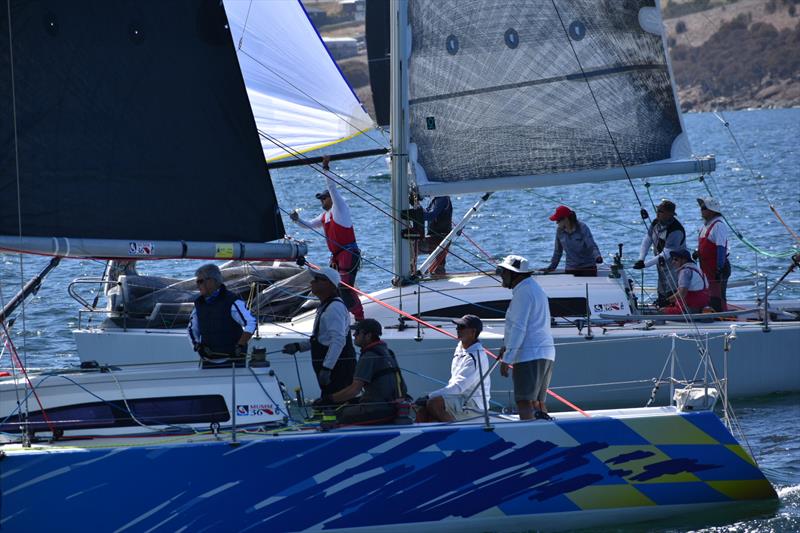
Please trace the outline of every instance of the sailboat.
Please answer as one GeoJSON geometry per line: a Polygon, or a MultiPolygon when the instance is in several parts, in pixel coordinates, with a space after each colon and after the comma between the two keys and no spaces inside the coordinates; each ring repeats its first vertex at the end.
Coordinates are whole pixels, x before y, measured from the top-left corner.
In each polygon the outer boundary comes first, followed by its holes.
{"type": "MultiPolygon", "coordinates": [[[[522,422],[484,407],[481,417],[455,424],[388,425],[371,428],[338,428],[298,421],[286,406],[285,376],[262,360],[243,369],[171,369],[162,371],[181,386],[164,401],[172,407],[186,400],[182,412],[150,417],[156,392],[142,392],[158,371],[101,366],[86,373],[0,378],[3,422],[12,426],[0,445],[0,523],[6,531],[35,531],[56,523],[64,531],[182,529],[300,531],[312,530],[355,531],[419,526],[428,531],[543,530],[650,520],[685,512],[776,500],[775,491],[726,426],[709,409],[683,410],[673,406],[569,413],[554,421],[522,422]],[[230,377],[231,392],[215,399],[193,379],[219,380],[230,377]],[[112,421],[96,403],[98,395],[125,415],[112,421]],[[260,418],[257,425],[238,426],[252,414],[260,418]],[[211,421],[206,408],[190,409],[213,401],[211,421]],[[34,503],[48,501],[46,514],[34,503]],[[53,405],[60,416],[46,416],[53,405]],[[62,380],[72,385],[51,386],[62,380]]],[[[55,3],[11,3],[0,19],[10,31],[3,48],[15,52],[8,86],[17,94],[20,82],[28,91],[8,107],[24,127],[5,128],[15,153],[4,169],[4,186],[15,185],[23,200],[33,193],[32,181],[53,177],[79,181],[71,199],[97,192],[84,182],[84,165],[113,170],[108,176],[163,178],[166,169],[177,174],[173,182],[189,184],[190,178],[233,176],[225,192],[258,185],[265,199],[249,193],[229,205],[233,213],[250,204],[273,223],[268,234],[261,225],[244,233],[252,240],[220,246],[225,205],[214,180],[194,184],[179,215],[194,215],[183,228],[195,241],[182,240],[180,229],[145,221],[154,238],[124,243],[110,223],[90,231],[91,223],[60,211],[42,221],[26,202],[16,203],[19,236],[3,242],[21,252],[84,257],[119,257],[124,249],[149,257],[250,258],[270,254],[288,258],[305,252],[301,243],[256,244],[283,232],[273,195],[236,54],[235,21],[244,4],[183,2],[160,3],[144,10],[117,3],[89,2],[81,15],[55,3]],[[37,92],[98,79],[99,72],[88,65],[105,65],[109,94],[96,87],[90,98],[102,112],[65,124],[79,141],[103,142],[94,162],[41,143],[62,137],[34,120],[37,92]],[[142,111],[161,116],[164,127],[146,144],[142,111]],[[70,239],[44,237],[61,220],[75,222],[70,239]],[[197,150],[182,148],[170,137],[178,128],[197,150]],[[186,176],[173,156],[197,156],[186,176]],[[132,64],[106,61],[117,46],[132,64]],[[52,70],[35,68],[33,57],[47,56],[52,70]],[[31,168],[34,148],[51,149],[31,168]],[[82,39],[84,24],[94,28],[91,45],[82,39]],[[130,130],[133,144],[113,142],[130,130]],[[46,77],[51,71],[61,75],[59,84],[46,77]],[[194,112],[184,121],[176,119],[189,108],[194,112]],[[152,55],[155,50],[169,50],[163,58],[152,55]],[[218,157],[235,154],[222,165],[218,157]],[[122,106],[119,94],[130,97],[122,106]]],[[[393,1],[393,60],[400,61],[405,30],[453,18],[440,0],[393,1]]],[[[393,164],[402,184],[407,167],[402,118],[408,108],[394,107],[393,164]]],[[[52,106],[69,118],[86,109],[70,102],[87,102],[86,91],[63,90],[52,106]]],[[[618,24],[630,20],[630,9],[603,3],[603,14],[618,24]]],[[[398,238],[398,272],[405,278],[409,245],[398,238]]],[[[586,28],[593,28],[595,3],[581,2],[586,28]]],[[[447,53],[470,48],[466,32],[462,41],[445,40],[447,53]]],[[[479,2],[476,15],[486,10],[503,13],[497,2],[479,2]]],[[[279,3],[248,3],[244,21],[256,10],[279,3]]],[[[396,206],[408,200],[405,188],[396,185],[396,206]]],[[[401,93],[406,75],[395,77],[393,86],[401,93]]],[[[433,121],[445,128],[448,116],[436,113],[433,121]]],[[[43,209],[66,209],[60,202],[42,204],[43,209]]],[[[470,15],[461,23],[487,22],[470,15]]],[[[110,354],[122,342],[109,341],[110,354]]],[[[577,3],[555,2],[558,9],[577,3]]],[[[411,58],[410,73],[420,67],[411,58]]]]}

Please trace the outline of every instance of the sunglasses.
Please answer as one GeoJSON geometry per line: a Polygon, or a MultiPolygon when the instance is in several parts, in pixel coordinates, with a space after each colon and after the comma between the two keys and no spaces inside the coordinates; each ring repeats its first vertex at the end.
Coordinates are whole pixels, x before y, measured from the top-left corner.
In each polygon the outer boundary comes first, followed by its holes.
{"type": "Polygon", "coordinates": [[[198,286],[201,285],[206,282],[206,281],[211,278],[201,278],[196,280],[196,283],[198,286]]]}

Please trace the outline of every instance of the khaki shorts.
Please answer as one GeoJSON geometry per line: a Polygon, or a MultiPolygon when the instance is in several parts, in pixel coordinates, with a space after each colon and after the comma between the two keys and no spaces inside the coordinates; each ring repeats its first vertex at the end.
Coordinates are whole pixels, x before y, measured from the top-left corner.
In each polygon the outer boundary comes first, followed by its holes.
{"type": "Polygon", "coordinates": [[[512,373],[515,401],[535,401],[544,402],[546,398],[546,394],[550,383],[554,361],[547,359],[536,359],[534,360],[514,364],[512,373]]]}
{"type": "Polygon", "coordinates": [[[445,410],[457,420],[461,420],[478,416],[482,411],[475,403],[475,402],[471,400],[464,405],[463,396],[459,395],[448,395],[442,396],[445,406],[445,410]]]}

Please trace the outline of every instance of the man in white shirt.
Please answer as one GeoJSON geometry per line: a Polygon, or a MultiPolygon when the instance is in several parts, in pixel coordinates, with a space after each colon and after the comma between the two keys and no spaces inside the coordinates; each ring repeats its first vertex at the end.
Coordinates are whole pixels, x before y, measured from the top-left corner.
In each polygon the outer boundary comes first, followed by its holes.
{"type": "Polygon", "coordinates": [[[328,397],[352,383],[356,364],[355,353],[350,334],[350,319],[348,311],[338,293],[339,273],[330,267],[323,267],[318,270],[310,270],[313,276],[311,283],[311,292],[321,300],[317,311],[310,340],[286,344],[283,348],[283,352],[289,354],[311,350],[312,363],[321,393],[321,397],[328,397]]]}
{"type": "MultiPolygon", "coordinates": [[[[301,219],[295,210],[290,215],[290,219],[301,226],[313,229],[323,229],[328,247],[331,253],[330,266],[338,271],[341,281],[353,287],[355,286],[356,276],[361,264],[361,257],[355,234],[349,206],[339,191],[329,169],[329,156],[324,156],[322,163],[323,170],[326,180],[327,189],[317,194],[316,198],[321,202],[323,213],[309,221],[301,219]]],[[[341,297],[347,307],[357,320],[362,320],[364,316],[363,307],[357,294],[348,287],[341,287],[341,297]]]]}
{"type": "Polygon", "coordinates": [[[452,321],[457,327],[458,344],[455,350],[451,364],[451,376],[446,386],[428,394],[426,404],[417,410],[417,422],[448,422],[473,417],[489,407],[491,383],[488,373],[490,368],[486,354],[478,338],[482,330],[482,322],[478,316],[468,314],[452,321]],[[482,373],[487,374],[481,384],[482,373]]]}
{"type": "Polygon", "coordinates": [[[509,368],[513,366],[513,379],[515,400],[521,421],[534,418],[547,420],[551,419],[546,410],[545,401],[555,358],[555,348],[551,330],[551,320],[548,298],[537,282],[531,277],[532,271],[526,258],[515,255],[509,255],[497,266],[497,274],[501,276],[503,287],[512,289],[512,298],[506,313],[505,321],[504,344],[500,351],[501,362],[501,375],[508,378],[509,368]]]}
{"type": "Polygon", "coordinates": [[[721,214],[721,209],[719,201],[712,197],[697,199],[705,225],[701,230],[698,239],[698,257],[701,268],[709,283],[710,305],[715,311],[727,311],[726,292],[728,279],[731,273],[731,266],[728,260],[728,232],[726,224],[721,214]]]}

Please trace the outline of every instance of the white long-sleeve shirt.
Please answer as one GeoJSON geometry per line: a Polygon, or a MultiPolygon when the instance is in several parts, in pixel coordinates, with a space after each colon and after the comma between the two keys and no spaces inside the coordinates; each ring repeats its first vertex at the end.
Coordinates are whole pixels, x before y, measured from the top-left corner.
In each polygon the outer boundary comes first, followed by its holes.
{"type": "MultiPolygon", "coordinates": [[[[350,325],[350,313],[340,298],[328,305],[320,315],[320,306],[315,317],[314,330],[318,331],[317,341],[329,347],[323,362],[323,367],[333,370],[346,343],[346,337],[349,333],[350,325]]],[[[300,351],[308,351],[311,347],[310,341],[300,341],[300,351]]]]}
{"type": "Polygon", "coordinates": [[[311,220],[307,220],[300,218],[294,223],[312,229],[322,228],[324,222],[329,222],[332,216],[337,224],[346,227],[353,227],[350,209],[347,203],[339,191],[331,175],[328,171],[322,171],[325,175],[327,188],[331,196],[332,206],[329,211],[325,211],[311,220]]]}
{"type": "MultiPolygon", "coordinates": [[[[473,401],[477,407],[482,409],[484,404],[481,394],[481,388],[479,384],[481,376],[478,363],[480,357],[480,368],[484,373],[488,372],[490,366],[487,355],[480,342],[476,342],[465,349],[460,341],[455,350],[451,364],[451,376],[446,386],[428,394],[430,398],[441,396],[462,396],[465,403],[469,400],[473,401]],[[474,390],[469,399],[465,396],[474,390]]],[[[484,381],[487,406],[490,399],[491,380],[488,374],[484,381]]]]}
{"type": "Polygon", "coordinates": [[[505,316],[504,344],[506,351],[503,358],[506,363],[512,364],[539,359],[555,360],[555,348],[551,329],[551,318],[548,299],[545,293],[532,277],[528,277],[516,285],[512,290],[512,298],[505,316]]]}
{"type": "MultiPolygon", "coordinates": [[[[250,334],[254,334],[257,326],[257,321],[247,308],[243,300],[237,298],[231,306],[231,318],[242,327],[244,331],[250,334]]],[[[189,335],[193,345],[196,346],[202,342],[202,337],[200,331],[199,321],[196,313],[196,309],[193,309],[191,315],[188,329],[189,335]]]]}
{"type": "Polygon", "coordinates": [[[643,239],[640,248],[639,260],[644,260],[650,250],[652,250],[654,239],[665,238],[665,242],[664,247],[661,252],[655,255],[650,259],[644,262],[645,267],[649,267],[657,263],[661,257],[667,262],[670,260],[670,252],[685,249],[685,233],[680,231],[673,231],[667,235],[667,229],[673,218],[668,223],[662,224],[658,222],[650,227],[643,239]]]}

